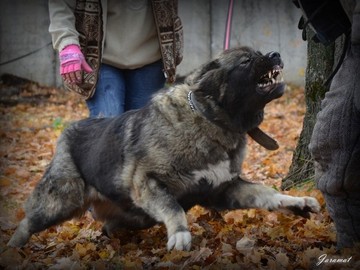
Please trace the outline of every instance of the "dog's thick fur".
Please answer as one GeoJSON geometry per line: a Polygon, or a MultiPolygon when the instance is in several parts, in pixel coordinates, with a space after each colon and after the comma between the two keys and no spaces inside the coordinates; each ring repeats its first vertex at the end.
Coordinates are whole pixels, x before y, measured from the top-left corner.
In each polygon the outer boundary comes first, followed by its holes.
{"type": "Polygon", "coordinates": [[[267,103],[283,94],[284,86],[281,75],[282,63],[279,54],[274,52],[264,55],[246,47],[226,51],[217,58],[201,67],[188,77],[185,83],[161,91],[155,95],[147,106],[139,110],[130,111],[116,118],[87,119],[72,124],[59,138],[56,153],[49,167],[26,203],[25,210],[26,214],[9,243],[10,246],[24,246],[32,234],[79,215],[92,206],[96,218],[104,221],[104,232],[109,235],[117,228],[146,228],[158,222],[165,223],[168,235],[167,249],[190,249],[191,237],[184,212],[196,204],[217,209],[262,208],[273,210],[288,210],[304,216],[319,211],[319,203],[312,197],[293,197],[281,194],[270,188],[242,180],[239,176],[245,148],[247,132],[256,129],[263,119],[263,109],[267,103]]]}

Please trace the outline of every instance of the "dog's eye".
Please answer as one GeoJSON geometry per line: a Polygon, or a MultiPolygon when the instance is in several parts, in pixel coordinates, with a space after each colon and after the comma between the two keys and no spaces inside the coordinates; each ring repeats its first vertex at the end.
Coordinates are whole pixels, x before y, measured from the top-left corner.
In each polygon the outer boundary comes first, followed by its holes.
{"type": "Polygon", "coordinates": [[[242,59],[240,63],[240,65],[245,65],[251,62],[251,59],[249,58],[244,58],[246,59],[242,59]]]}

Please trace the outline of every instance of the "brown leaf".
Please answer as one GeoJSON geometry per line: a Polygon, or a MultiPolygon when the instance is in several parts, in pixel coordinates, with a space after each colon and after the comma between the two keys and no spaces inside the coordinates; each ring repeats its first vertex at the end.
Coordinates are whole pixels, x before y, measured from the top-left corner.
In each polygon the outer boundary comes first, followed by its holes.
{"type": "Polygon", "coordinates": [[[178,262],[183,260],[183,259],[191,256],[191,253],[187,251],[183,251],[173,250],[164,255],[162,261],[169,261],[177,263],[178,262]]]}
{"type": "Polygon", "coordinates": [[[11,180],[9,178],[5,177],[1,177],[0,180],[0,187],[7,187],[11,185],[11,180]]]}
{"type": "Polygon", "coordinates": [[[15,268],[14,269],[22,264],[22,257],[19,253],[15,248],[9,248],[0,254],[0,266],[4,267],[13,268],[15,268]]]}
{"type": "Polygon", "coordinates": [[[249,238],[245,236],[244,237],[240,239],[240,240],[236,242],[236,249],[241,253],[245,255],[250,253],[253,249],[256,241],[249,238]]]}
{"type": "Polygon", "coordinates": [[[212,253],[211,249],[204,247],[203,247],[198,250],[194,251],[191,253],[191,257],[185,261],[183,266],[185,269],[185,266],[189,265],[195,262],[201,262],[205,261],[208,257],[212,255],[212,253]]]}

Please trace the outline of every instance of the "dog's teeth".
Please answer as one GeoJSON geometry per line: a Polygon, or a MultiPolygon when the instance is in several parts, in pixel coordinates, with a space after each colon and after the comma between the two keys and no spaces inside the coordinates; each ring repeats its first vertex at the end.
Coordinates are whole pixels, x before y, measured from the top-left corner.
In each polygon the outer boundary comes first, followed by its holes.
{"type": "Polygon", "coordinates": [[[266,81],[262,83],[258,83],[258,86],[262,88],[264,88],[270,86],[274,84],[280,83],[284,81],[282,74],[282,70],[280,69],[273,69],[269,71],[267,73],[260,78],[264,81],[266,81]]]}

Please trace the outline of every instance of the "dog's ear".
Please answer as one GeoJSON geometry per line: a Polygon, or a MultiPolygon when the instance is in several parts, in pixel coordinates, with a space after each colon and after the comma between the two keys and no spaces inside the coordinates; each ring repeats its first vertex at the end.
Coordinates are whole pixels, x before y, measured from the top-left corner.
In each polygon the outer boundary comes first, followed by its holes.
{"type": "Polygon", "coordinates": [[[228,86],[227,82],[228,74],[226,70],[222,68],[215,68],[217,69],[213,69],[209,70],[203,74],[198,83],[197,91],[198,91],[202,92],[203,96],[210,96],[219,104],[221,103],[224,96],[227,88],[228,86]]]}
{"type": "Polygon", "coordinates": [[[185,78],[185,83],[191,86],[198,83],[203,77],[207,72],[212,70],[217,69],[220,67],[220,64],[218,60],[217,59],[203,65],[198,69],[197,69],[185,78]]]}

